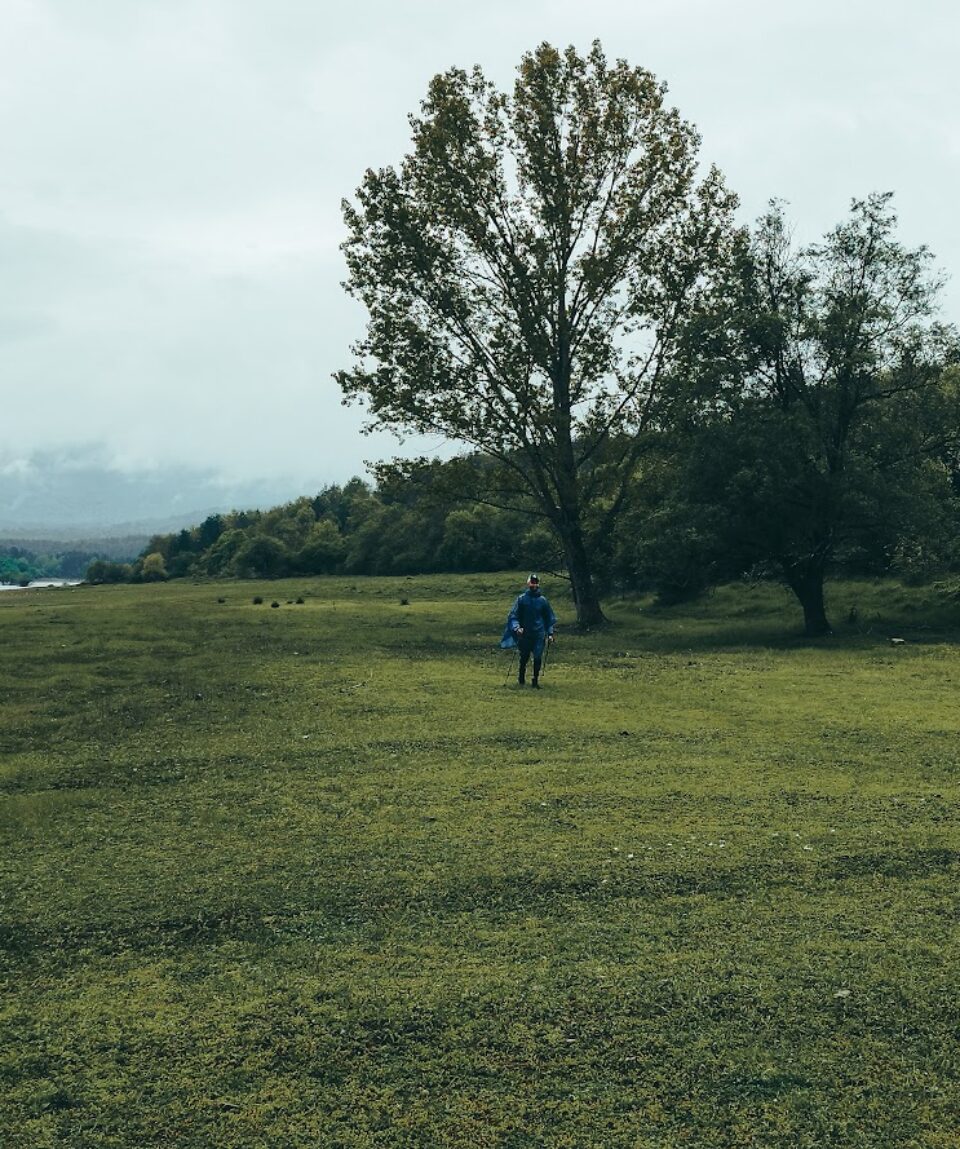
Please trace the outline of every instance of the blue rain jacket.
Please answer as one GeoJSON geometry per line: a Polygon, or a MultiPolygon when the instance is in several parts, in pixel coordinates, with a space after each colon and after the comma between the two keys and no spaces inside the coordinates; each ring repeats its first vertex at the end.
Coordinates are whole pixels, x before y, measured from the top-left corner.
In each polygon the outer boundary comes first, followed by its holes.
{"type": "Polygon", "coordinates": [[[519,645],[521,652],[533,653],[534,658],[541,658],[547,636],[552,635],[556,624],[556,617],[547,599],[538,591],[528,589],[518,596],[509,612],[500,645],[505,650],[519,645]],[[523,635],[516,634],[519,627],[525,631],[523,635]]]}

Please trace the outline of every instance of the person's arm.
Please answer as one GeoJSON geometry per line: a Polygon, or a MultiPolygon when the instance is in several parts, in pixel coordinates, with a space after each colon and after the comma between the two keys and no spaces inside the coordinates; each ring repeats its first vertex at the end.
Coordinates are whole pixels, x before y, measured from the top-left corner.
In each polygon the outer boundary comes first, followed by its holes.
{"type": "Polygon", "coordinates": [[[554,612],[548,601],[545,602],[547,616],[547,636],[548,640],[553,641],[554,637],[554,632],[556,624],[556,617],[554,612]]]}
{"type": "Polygon", "coordinates": [[[523,635],[523,630],[519,623],[519,617],[520,595],[514,602],[508,616],[508,625],[511,632],[515,635],[523,635]]]}

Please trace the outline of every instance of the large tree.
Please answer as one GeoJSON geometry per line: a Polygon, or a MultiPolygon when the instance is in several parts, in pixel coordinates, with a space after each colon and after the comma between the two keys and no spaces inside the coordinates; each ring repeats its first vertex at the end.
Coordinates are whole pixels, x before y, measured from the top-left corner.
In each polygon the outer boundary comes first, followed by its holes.
{"type": "Polygon", "coordinates": [[[452,70],[433,79],[419,116],[412,116],[413,148],[398,167],[367,171],[353,203],[345,202],[347,289],[370,313],[365,337],[354,346],[355,366],[335,376],[349,399],[365,399],[374,422],[402,431],[439,433],[496,459],[500,498],[508,505],[532,505],[559,537],[581,626],[603,620],[595,582],[586,513],[595,532],[612,531],[648,431],[668,419],[679,351],[693,315],[706,310],[739,235],[731,222],[735,201],[716,170],[698,171],[698,133],[664,102],[665,88],[646,70],[608,63],[597,43],[586,58],[545,44],[522,59],[512,94],[500,92],[479,71],[452,70]]]}

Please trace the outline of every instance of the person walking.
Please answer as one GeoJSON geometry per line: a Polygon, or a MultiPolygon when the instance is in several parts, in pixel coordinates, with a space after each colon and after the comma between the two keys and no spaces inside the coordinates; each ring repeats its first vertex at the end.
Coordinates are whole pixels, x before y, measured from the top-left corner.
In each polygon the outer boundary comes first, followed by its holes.
{"type": "Polygon", "coordinates": [[[525,591],[518,596],[509,613],[501,645],[506,648],[515,645],[519,648],[518,685],[525,685],[526,670],[531,654],[533,657],[533,674],[531,686],[538,689],[545,647],[547,643],[553,643],[556,618],[547,598],[541,594],[539,575],[531,574],[528,578],[525,591]]]}

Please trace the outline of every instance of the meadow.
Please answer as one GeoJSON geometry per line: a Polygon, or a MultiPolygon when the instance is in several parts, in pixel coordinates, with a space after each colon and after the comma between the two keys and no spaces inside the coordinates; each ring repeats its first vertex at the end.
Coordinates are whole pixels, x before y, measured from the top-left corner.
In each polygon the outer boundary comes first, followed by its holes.
{"type": "MultiPolygon", "coordinates": [[[[606,603],[613,625],[593,634],[562,626],[539,693],[516,687],[497,639],[520,577],[489,575],[452,578],[295,580],[275,583],[163,584],[11,592],[0,597],[3,678],[0,711],[0,1142],[7,1149],[125,1147],[569,1147],[573,1149],[756,1147],[960,1147],[960,960],[957,881],[960,874],[960,600],[943,589],[851,582],[829,588],[834,637],[805,642],[794,602],[777,586],[731,586],[694,605],[658,609],[646,600],[606,603]]],[[[545,586],[563,624],[573,620],[559,583],[545,586]]]]}

